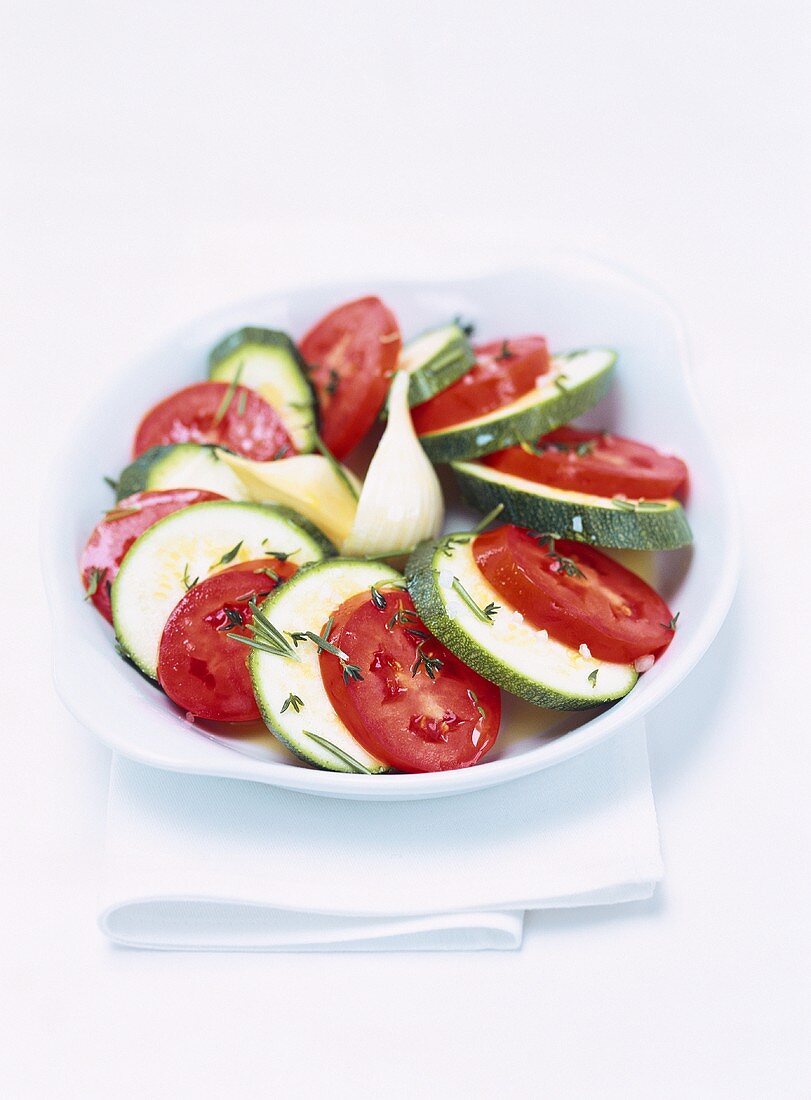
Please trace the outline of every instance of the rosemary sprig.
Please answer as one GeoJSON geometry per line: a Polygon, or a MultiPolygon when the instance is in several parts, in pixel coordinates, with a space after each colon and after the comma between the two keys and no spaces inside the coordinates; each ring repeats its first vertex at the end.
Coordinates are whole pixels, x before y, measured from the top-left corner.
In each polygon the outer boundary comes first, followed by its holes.
{"type": "Polygon", "coordinates": [[[85,599],[89,600],[97,593],[99,586],[107,571],[105,567],[101,569],[93,567],[88,571],[87,584],[85,590],[85,599]]]}
{"type": "Polygon", "coordinates": [[[442,669],[444,662],[439,658],[433,658],[426,654],[424,648],[425,642],[420,642],[416,649],[416,658],[411,668],[412,679],[416,676],[423,667],[430,680],[434,681],[438,671],[442,669]]]}
{"type": "Polygon", "coordinates": [[[486,527],[498,517],[504,508],[504,503],[499,503],[488,513],[481,520],[472,530],[472,534],[478,534],[484,531],[486,527]]]}
{"type": "Polygon", "coordinates": [[[599,668],[595,668],[588,674],[588,679],[593,689],[596,689],[597,683],[597,679],[599,668]]]}
{"type": "Polygon", "coordinates": [[[481,608],[464,586],[458,577],[454,577],[452,585],[452,590],[456,592],[467,606],[474,614],[481,621],[491,625],[500,607],[492,602],[481,608]]]}
{"type": "Polygon", "coordinates": [[[288,709],[292,708],[295,713],[299,713],[304,706],[303,700],[298,696],[292,693],[290,693],[283,704],[280,713],[285,713],[288,709]]]}
{"type": "Polygon", "coordinates": [[[248,605],[252,614],[252,622],[246,625],[253,636],[249,638],[233,633],[228,633],[227,637],[253,648],[278,656],[300,660],[293,647],[283,633],[274,626],[257,605],[256,601],[252,598],[248,605]]]}
{"type": "Polygon", "coordinates": [[[201,578],[198,576],[191,580],[189,563],[187,562],[184,567],[184,571],[182,577],[182,581],[187,592],[197,585],[201,578]]]}
{"type": "Polygon", "coordinates": [[[244,360],[239,365],[225,392],[213,419],[213,425],[218,426],[225,416],[236,393],[244,367],[244,360]]]}
{"type": "Polygon", "coordinates": [[[308,630],[292,632],[290,636],[296,646],[301,641],[309,641],[316,645],[318,649],[329,653],[339,658],[340,663],[345,683],[364,679],[359,666],[349,663],[348,655],[343,651],[330,643],[328,639],[334,624],[334,618],[330,616],[320,635],[308,630]]]}
{"type": "Polygon", "coordinates": [[[390,631],[397,625],[409,626],[414,623],[419,622],[418,616],[412,610],[403,608],[401,603],[396,612],[391,617],[386,624],[386,629],[390,631]]]}
{"type": "Polygon", "coordinates": [[[221,565],[227,565],[233,562],[243,544],[244,540],[240,540],[237,544],[224,554],[222,556],[211,568],[215,568],[221,565]]]}
{"type": "Polygon", "coordinates": [[[370,589],[371,597],[375,607],[379,610],[384,610],[388,607],[386,599],[375,585],[372,585],[370,589]]]}
{"type": "Polygon", "coordinates": [[[371,771],[337,746],[325,739],[309,730],[300,731],[312,739],[317,744],[331,753],[349,767],[351,771],[360,774],[372,774],[371,771]]]}

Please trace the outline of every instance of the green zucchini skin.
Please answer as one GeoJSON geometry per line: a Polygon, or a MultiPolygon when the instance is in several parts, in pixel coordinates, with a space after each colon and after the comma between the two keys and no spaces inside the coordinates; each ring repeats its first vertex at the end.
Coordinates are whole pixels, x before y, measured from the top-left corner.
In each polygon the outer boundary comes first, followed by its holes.
{"type": "Polygon", "coordinates": [[[486,514],[499,504],[503,505],[502,517],[518,525],[546,532],[555,532],[561,537],[600,547],[656,551],[677,549],[692,543],[692,533],[684,510],[677,500],[669,500],[666,509],[632,511],[617,507],[606,497],[604,505],[564,499],[564,490],[543,491],[548,487],[514,476],[508,483],[499,477],[499,472],[476,462],[453,462],[451,466],[463,499],[473,508],[486,514]],[[583,530],[576,530],[572,520],[579,519],[583,530]]]}
{"type": "Polygon", "coordinates": [[[285,424],[298,453],[310,453],[316,449],[318,426],[318,406],[316,393],[310,378],[308,367],[292,339],[282,331],[255,326],[246,326],[229,334],[208,353],[209,380],[231,382],[239,369],[240,353],[247,353],[253,348],[277,353],[278,360],[268,375],[259,368],[259,375],[248,365],[240,384],[254,389],[274,406],[285,424]],[[272,376],[277,395],[273,400],[263,391],[262,380],[267,381],[272,376]],[[287,401],[281,400],[282,391],[287,395],[287,401]]]}
{"type": "Polygon", "coordinates": [[[571,711],[586,709],[614,701],[628,693],[635,684],[637,676],[632,667],[628,668],[627,687],[617,694],[608,694],[587,687],[585,673],[580,694],[559,691],[539,679],[532,678],[504,661],[492,649],[486,648],[471,636],[447,611],[438,579],[439,570],[453,569],[453,550],[450,557],[446,552],[446,539],[421,543],[408,560],[405,570],[406,583],[420,617],[428,629],[449,649],[475,671],[505,690],[541,708],[571,711]]]}
{"type": "Polygon", "coordinates": [[[409,372],[409,405],[413,407],[423,403],[449,387],[466,373],[475,364],[475,356],[468,337],[459,325],[453,323],[440,329],[432,330],[423,334],[405,345],[401,353],[401,362],[406,358],[411,347],[421,340],[443,332],[446,336],[445,342],[438,351],[409,372]]]}
{"type": "Polygon", "coordinates": [[[599,357],[599,362],[586,378],[568,385],[563,381],[560,387],[553,384],[538,391],[535,400],[529,394],[483,417],[419,436],[420,442],[431,460],[436,463],[445,463],[488,454],[542,435],[581,415],[596,404],[608,390],[615,370],[617,355],[611,349],[596,348],[553,358],[565,374],[567,364],[585,356],[599,357]]]}
{"type": "Polygon", "coordinates": [[[238,477],[227,471],[223,475],[215,464],[222,465],[216,457],[216,447],[208,444],[179,443],[154,446],[147,450],[126,467],[120,474],[117,491],[117,501],[132,494],[152,489],[175,488],[198,488],[219,492],[234,499],[244,499],[238,477]],[[206,475],[197,484],[195,477],[187,478],[184,469],[186,457],[192,462],[197,458],[204,458],[207,466],[210,460],[210,469],[217,472],[213,481],[206,475]],[[232,481],[232,492],[226,491],[232,481]]]}

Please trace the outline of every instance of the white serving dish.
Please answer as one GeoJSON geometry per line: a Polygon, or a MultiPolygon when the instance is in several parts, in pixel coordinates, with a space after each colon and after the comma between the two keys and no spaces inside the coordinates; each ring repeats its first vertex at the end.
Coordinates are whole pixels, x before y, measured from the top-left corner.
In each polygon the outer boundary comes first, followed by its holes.
{"type": "MultiPolygon", "coordinates": [[[[531,269],[437,282],[340,283],[297,290],[240,303],[192,323],[140,361],[126,368],[89,411],[56,465],[43,510],[42,550],[45,579],[53,621],[55,678],[59,694],[73,715],[114,750],[146,764],[177,771],[251,780],[320,795],[377,800],[435,797],[491,786],[546,768],[597,744],[654,707],[690,672],[709,646],[727,613],[737,580],[739,548],[737,515],[728,484],[699,416],[689,379],[688,353],[681,327],[667,303],[639,282],[590,258],[564,255],[531,269]],[[287,753],[261,726],[238,735],[205,723],[189,724],[167,699],[116,655],[110,626],[83,600],[77,564],[82,545],[110,498],[101,477],[126,465],[133,431],[140,413],[171,390],[204,378],[207,351],[227,331],[248,323],[279,327],[296,336],[334,304],[368,292],[379,293],[397,314],[406,337],[458,314],[475,321],[480,340],[533,331],[547,333],[554,351],[600,343],[619,350],[619,371],[612,391],[585,420],[643,440],[686,458],[692,472],[688,514],[696,538],[693,549],[656,555],[656,585],[680,617],[680,627],[667,653],[624,700],[605,710],[571,715],[540,711],[518,701],[507,702],[500,743],[485,763],[465,770],[419,775],[370,776],[328,773],[309,768],[287,753]]],[[[470,525],[470,513],[456,504],[449,509],[448,530],[470,525]]]]}

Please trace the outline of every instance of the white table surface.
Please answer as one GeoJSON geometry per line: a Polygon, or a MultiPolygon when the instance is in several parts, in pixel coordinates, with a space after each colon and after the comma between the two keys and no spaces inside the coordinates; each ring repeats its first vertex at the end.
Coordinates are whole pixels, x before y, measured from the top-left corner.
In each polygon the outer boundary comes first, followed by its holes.
{"type": "Polygon", "coordinates": [[[361,1096],[413,1097],[662,1096],[800,1097],[809,1095],[808,683],[808,417],[809,167],[808,5],[798,2],[430,3],[5,3],[0,12],[0,315],[3,327],[2,539],[3,760],[0,782],[0,1094],[10,1097],[361,1096]],[[618,908],[533,915],[517,955],[209,956],[138,953],[110,948],[94,925],[109,755],[64,714],[50,683],[48,630],[35,550],[39,491],[50,456],[96,384],[178,324],[229,299],[304,280],[352,275],[445,273],[527,260],[549,244],[584,247],[635,269],[665,289],[687,319],[698,363],[698,388],[738,479],[748,536],[744,578],[729,622],[700,668],[650,720],[651,754],[667,877],[653,901],[618,908]]]}

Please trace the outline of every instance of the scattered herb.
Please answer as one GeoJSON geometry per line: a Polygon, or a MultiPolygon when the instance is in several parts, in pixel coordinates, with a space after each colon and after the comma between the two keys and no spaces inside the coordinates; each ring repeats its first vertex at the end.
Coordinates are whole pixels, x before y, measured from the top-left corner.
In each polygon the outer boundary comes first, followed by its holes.
{"type": "Polygon", "coordinates": [[[508,360],[515,357],[515,353],[510,350],[508,340],[503,340],[499,354],[495,357],[496,361],[508,360]]]}
{"type": "Polygon", "coordinates": [[[636,502],[636,509],[639,511],[655,511],[664,510],[669,506],[665,503],[660,501],[649,501],[641,499],[636,502]]]}
{"type": "Polygon", "coordinates": [[[106,568],[100,569],[94,567],[89,570],[87,578],[87,582],[85,590],[85,599],[90,600],[97,592],[100,583],[106,573],[106,568]]]}
{"type": "Polygon", "coordinates": [[[486,718],[486,712],[479,702],[477,694],[472,689],[468,689],[467,694],[470,700],[476,708],[481,719],[486,718]]]}
{"type": "Polygon", "coordinates": [[[216,629],[220,632],[227,632],[232,628],[238,626],[245,626],[245,621],[243,616],[238,610],[228,607],[223,607],[223,612],[226,616],[227,622],[216,629]]]}
{"type": "Polygon", "coordinates": [[[360,774],[372,774],[371,771],[341,749],[325,739],[308,730],[302,730],[302,732],[313,740],[319,745],[331,753],[338,759],[348,766],[351,771],[360,774]]]}
{"type": "Polygon", "coordinates": [[[295,713],[299,713],[304,706],[303,700],[295,694],[290,693],[281,708],[281,714],[285,713],[289,708],[293,709],[295,713]]]}
{"type": "Polygon", "coordinates": [[[597,445],[598,441],[597,439],[591,439],[580,443],[576,446],[575,450],[576,456],[583,457],[593,452],[597,445]]]}
{"type": "Polygon", "coordinates": [[[359,666],[342,662],[341,667],[344,681],[347,685],[351,681],[359,681],[364,679],[359,666]]]}
{"type": "Polygon", "coordinates": [[[593,688],[596,689],[597,678],[599,670],[598,668],[594,668],[588,675],[588,680],[593,688]]]}
{"type": "Polygon", "coordinates": [[[113,491],[117,493],[119,489],[119,482],[112,478],[108,476],[104,476],[103,480],[113,491]]]}
{"type": "Polygon", "coordinates": [[[184,585],[187,592],[199,583],[200,577],[198,576],[193,579],[190,578],[189,563],[187,562],[184,568],[182,579],[184,585]]]}
{"type": "Polygon", "coordinates": [[[359,667],[350,663],[347,654],[329,642],[328,638],[334,624],[334,618],[330,616],[320,635],[312,631],[301,631],[291,632],[290,637],[296,647],[299,642],[309,641],[316,645],[318,649],[329,653],[339,658],[345,684],[352,680],[360,680],[364,678],[359,667]]]}
{"type": "Polygon", "coordinates": [[[300,551],[300,547],[288,552],[279,551],[268,548],[272,545],[269,539],[265,538],[261,541],[261,545],[267,556],[274,558],[281,562],[285,562],[286,561],[300,551]]]}
{"type": "Polygon", "coordinates": [[[455,315],[452,323],[460,329],[467,338],[472,337],[475,331],[475,324],[470,321],[464,321],[461,315],[455,315]]]}
{"type": "Polygon", "coordinates": [[[466,605],[476,616],[480,621],[491,624],[501,606],[490,602],[482,609],[464,586],[457,576],[453,578],[452,589],[457,593],[466,605]]]}
{"type": "Polygon", "coordinates": [[[227,565],[233,562],[243,544],[243,540],[240,540],[232,549],[222,555],[218,562],[211,568],[215,568],[221,565],[227,565]]]}
{"type": "Polygon", "coordinates": [[[380,610],[385,610],[387,607],[387,601],[376,586],[372,584],[370,591],[372,600],[376,608],[380,610]]]}
{"type": "Polygon", "coordinates": [[[568,376],[564,374],[560,374],[554,378],[554,385],[563,393],[568,393],[568,388],[564,384],[564,380],[568,381],[568,376]]]}
{"type": "Polygon", "coordinates": [[[290,449],[290,445],[286,443],[282,444],[272,457],[270,461],[275,461],[284,458],[287,453],[290,449]]]}
{"type": "Polygon", "coordinates": [[[325,392],[332,397],[336,392],[340,383],[340,375],[334,368],[330,368],[328,381],[325,386],[325,392]]]}
{"type": "Polygon", "coordinates": [[[420,642],[416,650],[416,659],[410,670],[413,679],[416,676],[423,667],[430,680],[435,680],[436,674],[443,667],[444,663],[440,658],[433,658],[426,654],[424,648],[424,642],[420,642]]]}
{"type": "Polygon", "coordinates": [[[270,567],[260,567],[252,571],[256,574],[262,574],[268,576],[275,583],[280,583],[281,579],[281,575],[270,567]]]}
{"type": "Polygon", "coordinates": [[[239,395],[236,412],[237,416],[242,417],[246,411],[248,392],[243,389],[239,395]]]}
{"type": "Polygon", "coordinates": [[[560,570],[570,577],[584,578],[585,575],[572,559],[557,552],[555,545],[557,540],[562,537],[557,533],[530,531],[529,534],[542,546],[546,546],[548,556],[558,563],[560,570]]]}
{"type": "Polygon", "coordinates": [[[482,519],[473,529],[473,534],[478,534],[484,531],[486,527],[498,517],[504,508],[503,503],[499,503],[488,513],[482,519]]]}
{"type": "Polygon", "coordinates": [[[232,379],[229,383],[225,393],[213,419],[213,425],[218,426],[226,415],[237,390],[244,366],[244,360],[239,365],[232,379]]]}
{"type": "Polygon", "coordinates": [[[674,617],[666,624],[662,623],[660,625],[669,630],[675,632],[677,628],[677,625],[680,614],[678,611],[674,617]]]}
{"type": "Polygon", "coordinates": [[[252,613],[253,621],[246,626],[252,633],[252,638],[246,638],[241,635],[228,632],[227,637],[253,648],[278,656],[299,660],[293,647],[285,636],[272,623],[264,614],[256,603],[255,599],[251,599],[248,605],[252,613]]]}

